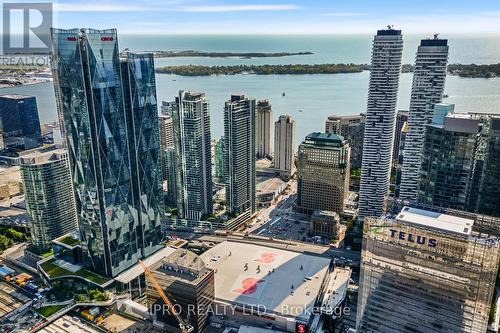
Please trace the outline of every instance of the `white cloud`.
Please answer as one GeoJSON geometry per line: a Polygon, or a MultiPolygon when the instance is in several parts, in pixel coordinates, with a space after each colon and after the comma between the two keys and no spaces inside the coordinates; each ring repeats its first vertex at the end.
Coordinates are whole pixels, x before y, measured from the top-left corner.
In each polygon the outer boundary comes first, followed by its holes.
{"type": "Polygon", "coordinates": [[[181,8],[179,11],[186,12],[211,13],[238,12],[247,11],[271,11],[294,10],[301,8],[296,5],[226,5],[224,6],[190,6],[181,8]]]}

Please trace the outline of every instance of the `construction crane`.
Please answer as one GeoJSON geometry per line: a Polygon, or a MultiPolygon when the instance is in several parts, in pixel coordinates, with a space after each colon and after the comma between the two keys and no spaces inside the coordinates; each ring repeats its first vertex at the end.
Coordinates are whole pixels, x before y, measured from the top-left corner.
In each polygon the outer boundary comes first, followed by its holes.
{"type": "Polygon", "coordinates": [[[160,296],[164,302],[168,307],[169,310],[174,316],[178,322],[182,333],[188,333],[192,332],[194,328],[182,318],[176,310],[174,306],[165,294],[161,287],[153,275],[150,269],[140,260],[138,261],[144,270],[145,275],[147,279],[153,286],[160,296]]]}

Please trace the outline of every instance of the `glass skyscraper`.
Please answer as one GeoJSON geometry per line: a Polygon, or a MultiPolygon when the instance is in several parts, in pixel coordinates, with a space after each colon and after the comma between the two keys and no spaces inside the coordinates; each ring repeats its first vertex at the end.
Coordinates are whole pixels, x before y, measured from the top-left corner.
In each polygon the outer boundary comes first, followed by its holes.
{"type": "Polygon", "coordinates": [[[176,163],[175,169],[176,173],[176,180],[178,216],[183,219],[198,221],[205,215],[213,214],[212,189],[211,138],[209,108],[208,101],[203,93],[187,92],[181,91],[172,106],[173,128],[176,163]]]}
{"type": "Polygon", "coordinates": [[[60,121],[66,136],[76,202],[79,228],[85,266],[102,275],[113,277],[135,264],[141,259],[161,248],[161,220],[163,212],[163,204],[161,182],[162,176],[158,129],[157,103],[156,99],[153,55],[128,53],[125,59],[120,60],[116,29],[103,30],[85,29],[51,29],[52,49],[51,54],[55,89],[60,121]]]}
{"type": "Polygon", "coordinates": [[[255,146],[256,142],[255,138],[256,106],[255,99],[251,99],[247,98],[243,95],[233,94],[230,100],[226,101],[224,112],[224,141],[225,145],[224,150],[224,180],[226,184],[226,203],[230,213],[235,214],[247,213],[249,218],[256,210],[255,194],[256,170],[255,171],[256,151],[255,146]]]}
{"type": "Polygon", "coordinates": [[[2,136],[3,146],[24,149],[31,149],[42,145],[41,132],[36,97],[16,94],[7,94],[5,95],[0,95],[0,134],[2,136]]]}
{"type": "Polygon", "coordinates": [[[493,114],[467,114],[451,113],[446,116],[442,124],[440,117],[437,124],[428,125],[422,153],[422,163],[420,174],[418,192],[418,202],[443,207],[464,210],[481,214],[496,216],[500,216],[500,193],[498,189],[498,179],[500,179],[500,116],[493,114]]]}
{"type": "MultiPolygon", "coordinates": [[[[498,233],[484,233],[482,217],[477,215],[458,211],[442,210],[432,207],[405,207],[397,213],[378,218],[365,217],[357,312],[357,332],[370,333],[463,332],[475,333],[486,332],[490,310],[490,306],[494,292],[500,256],[498,233]]],[[[499,223],[497,218],[492,224],[499,223]]]]}

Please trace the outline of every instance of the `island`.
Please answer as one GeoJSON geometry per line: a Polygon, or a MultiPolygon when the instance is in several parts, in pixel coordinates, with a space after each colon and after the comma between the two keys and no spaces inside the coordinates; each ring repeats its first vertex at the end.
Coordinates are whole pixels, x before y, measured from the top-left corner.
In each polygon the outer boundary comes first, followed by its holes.
{"type": "Polygon", "coordinates": [[[174,74],[182,76],[199,76],[222,75],[249,74],[265,75],[274,74],[329,74],[352,73],[359,73],[365,70],[369,70],[369,65],[349,64],[290,64],[286,65],[244,65],[222,66],[182,65],[184,66],[170,66],[160,67],[156,69],[156,73],[170,74],[174,74]]]}
{"type": "MultiPolygon", "coordinates": [[[[370,65],[366,64],[298,64],[276,65],[242,65],[220,66],[186,65],[158,67],[156,73],[167,74],[174,74],[182,76],[199,76],[222,75],[249,74],[263,75],[278,74],[289,74],[293,75],[302,74],[329,74],[352,73],[357,73],[370,70],[370,65]]],[[[492,78],[500,76],[500,64],[480,65],[470,64],[466,65],[458,64],[449,64],[447,74],[470,78],[492,78]]],[[[402,73],[410,73],[414,71],[414,65],[408,64],[403,64],[401,69],[402,73]]]]}

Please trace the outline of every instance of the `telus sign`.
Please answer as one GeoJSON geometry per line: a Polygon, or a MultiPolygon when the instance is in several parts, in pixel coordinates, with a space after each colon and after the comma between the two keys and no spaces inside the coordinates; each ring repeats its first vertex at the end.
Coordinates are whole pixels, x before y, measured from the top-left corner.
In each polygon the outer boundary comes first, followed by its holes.
{"type": "Polygon", "coordinates": [[[397,238],[401,240],[404,240],[410,243],[415,243],[421,245],[425,245],[426,243],[429,247],[434,248],[437,246],[437,240],[431,238],[427,239],[427,237],[404,232],[403,231],[399,231],[392,229],[390,229],[391,238],[397,238]]]}

